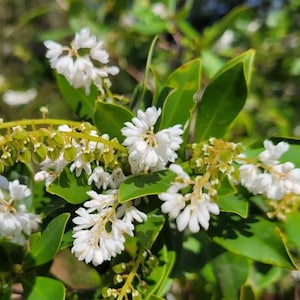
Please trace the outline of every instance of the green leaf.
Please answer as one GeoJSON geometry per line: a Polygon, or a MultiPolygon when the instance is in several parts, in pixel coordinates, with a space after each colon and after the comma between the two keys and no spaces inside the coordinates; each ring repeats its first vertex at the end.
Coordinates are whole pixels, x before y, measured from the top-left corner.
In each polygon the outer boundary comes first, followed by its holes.
{"type": "Polygon", "coordinates": [[[298,253],[300,253],[300,246],[299,231],[300,217],[300,213],[298,212],[296,213],[292,213],[288,215],[287,214],[286,220],[283,224],[283,228],[287,238],[287,242],[297,249],[298,253]]]}
{"type": "Polygon", "coordinates": [[[146,249],[150,249],[155,241],[156,241],[158,235],[162,229],[165,221],[165,219],[163,215],[157,215],[153,213],[154,214],[149,213],[151,214],[148,214],[147,220],[143,223],[136,225],[136,236],[140,245],[144,248],[146,249]]]}
{"type": "Polygon", "coordinates": [[[151,299],[160,299],[152,297],[158,297],[162,296],[164,286],[169,277],[174,265],[176,255],[174,251],[169,251],[164,243],[158,254],[159,264],[153,268],[151,273],[147,276],[146,280],[148,283],[147,291],[143,295],[144,299],[150,300],[151,299]]]}
{"type": "Polygon", "coordinates": [[[229,251],[252,259],[256,261],[264,263],[291,269],[295,269],[295,265],[282,238],[282,235],[278,228],[274,223],[259,217],[250,217],[247,219],[243,219],[236,215],[232,215],[226,216],[224,215],[218,218],[218,223],[211,222],[209,233],[214,241],[229,251]]]}
{"type": "Polygon", "coordinates": [[[66,103],[67,103],[74,113],[78,115],[81,119],[88,120],[92,120],[94,109],[95,102],[98,96],[98,92],[97,88],[93,85],[91,87],[90,95],[86,95],[84,89],[74,89],[69,83],[63,75],[56,74],[57,83],[61,93],[66,103]]]}
{"type": "Polygon", "coordinates": [[[124,202],[145,196],[150,195],[158,194],[166,191],[170,185],[171,181],[175,179],[176,175],[175,173],[169,170],[164,170],[142,175],[132,176],[123,181],[119,189],[118,201],[122,203],[124,202]]]}
{"type": "Polygon", "coordinates": [[[256,300],[256,298],[254,292],[252,288],[249,284],[245,284],[241,287],[240,296],[239,300],[256,300]]]}
{"type": "Polygon", "coordinates": [[[101,101],[97,101],[96,103],[94,115],[94,123],[98,130],[103,134],[105,133],[109,135],[110,138],[117,138],[121,143],[124,139],[124,136],[122,135],[121,130],[124,126],[124,123],[131,120],[134,116],[131,111],[122,106],[116,104],[108,103],[101,101]]]}
{"type": "Polygon", "coordinates": [[[76,175],[70,171],[69,168],[65,168],[50,185],[46,189],[49,193],[57,195],[65,200],[70,203],[75,204],[79,204],[83,202],[88,199],[87,192],[91,190],[91,187],[87,183],[87,176],[84,171],[79,177],[74,176],[76,175]]]}
{"type": "Polygon", "coordinates": [[[227,212],[234,213],[242,217],[243,218],[247,218],[248,214],[249,207],[249,203],[243,197],[236,195],[227,195],[219,198],[218,203],[219,207],[222,212],[227,212]]]}
{"type": "Polygon", "coordinates": [[[25,278],[24,283],[25,291],[28,291],[28,294],[26,298],[28,300],[61,300],[65,299],[65,288],[63,284],[59,281],[51,278],[39,276],[38,276],[34,278],[30,278],[33,280],[26,280],[25,278]]]}
{"type": "Polygon", "coordinates": [[[62,281],[64,284],[74,290],[88,290],[96,289],[103,284],[101,276],[93,266],[84,262],[85,261],[80,261],[72,254],[70,249],[63,249],[65,250],[60,250],[51,266],[51,274],[62,281]]]}
{"type": "Polygon", "coordinates": [[[217,74],[206,88],[198,105],[195,128],[195,140],[198,142],[205,140],[211,137],[221,138],[225,135],[227,130],[245,104],[247,96],[247,82],[253,57],[253,52],[247,52],[241,56],[227,63],[217,74]]]}
{"type": "Polygon", "coordinates": [[[163,104],[162,114],[160,124],[160,129],[167,128],[174,125],[179,124],[185,125],[185,124],[190,117],[191,111],[195,104],[194,97],[195,93],[199,90],[200,86],[200,79],[201,63],[200,59],[196,59],[183,65],[173,72],[167,79],[165,86],[173,88],[165,100],[163,104]]]}
{"type": "Polygon", "coordinates": [[[26,262],[25,264],[27,268],[33,265],[38,266],[46,263],[53,259],[56,254],[60,248],[61,243],[65,228],[67,222],[70,216],[69,212],[60,215],[55,218],[50,222],[42,233],[40,237],[36,236],[30,241],[30,250],[26,258],[26,262]]]}
{"type": "Polygon", "coordinates": [[[133,92],[131,97],[131,101],[130,106],[132,111],[134,111],[136,107],[137,108],[144,109],[142,108],[148,107],[152,105],[153,96],[151,91],[143,84],[145,83],[139,83],[135,88],[133,92]]]}
{"type": "Polygon", "coordinates": [[[255,50],[251,49],[247,51],[236,57],[232,59],[223,66],[214,76],[214,78],[218,77],[220,74],[230,69],[239,63],[243,63],[244,65],[244,74],[247,85],[249,87],[250,82],[253,68],[252,67],[254,60],[255,54],[255,50]]]}
{"type": "Polygon", "coordinates": [[[276,266],[272,266],[264,264],[258,263],[257,262],[252,264],[252,266],[249,278],[248,277],[248,282],[255,286],[256,291],[261,291],[269,287],[273,284],[276,284],[280,279],[283,275],[284,270],[281,268],[276,266]]]}
{"type": "Polygon", "coordinates": [[[289,150],[281,156],[280,161],[285,162],[289,161],[294,163],[297,168],[300,168],[300,154],[299,156],[300,150],[300,145],[290,145],[289,148],[289,150]]]}
{"type": "Polygon", "coordinates": [[[249,259],[239,255],[234,254],[230,252],[225,252],[216,257],[212,262],[214,274],[217,274],[217,282],[221,291],[222,295],[222,299],[227,300],[238,299],[239,291],[241,286],[246,282],[249,272],[250,264],[249,259]]]}

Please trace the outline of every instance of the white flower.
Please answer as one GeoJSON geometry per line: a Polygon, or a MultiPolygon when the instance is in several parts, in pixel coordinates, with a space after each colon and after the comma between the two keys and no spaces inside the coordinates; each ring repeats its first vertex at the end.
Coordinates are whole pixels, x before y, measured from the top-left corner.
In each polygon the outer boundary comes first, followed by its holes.
{"type": "Polygon", "coordinates": [[[94,182],[97,188],[100,189],[101,187],[105,190],[109,186],[110,186],[112,182],[111,175],[110,173],[104,171],[104,170],[101,166],[97,166],[93,171],[91,175],[88,179],[88,184],[90,185],[94,182]]]}
{"type": "Polygon", "coordinates": [[[267,196],[269,199],[278,200],[282,199],[285,195],[292,194],[300,195],[300,169],[296,168],[293,163],[287,162],[280,164],[278,158],[289,149],[289,143],[281,142],[275,146],[271,141],[266,140],[264,143],[265,150],[258,155],[260,161],[256,164],[247,164],[241,165],[239,169],[240,173],[240,183],[256,196],[258,194],[267,196]]]}
{"type": "Polygon", "coordinates": [[[132,173],[136,174],[142,172],[155,171],[164,169],[168,162],[174,162],[177,157],[176,151],[178,150],[183,140],[182,140],[181,136],[183,132],[181,125],[176,125],[172,127],[155,132],[154,131],[154,126],[161,113],[161,110],[154,107],[150,107],[144,112],[138,109],[137,117],[133,117],[132,122],[126,122],[124,127],[121,131],[126,138],[123,143],[123,145],[127,146],[129,151],[129,161],[132,173]]]}
{"type": "Polygon", "coordinates": [[[90,185],[94,182],[96,186],[98,189],[102,188],[105,190],[110,187],[111,188],[115,189],[119,187],[122,182],[125,178],[125,176],[121,168],[115,168],[112,172],[112,173],[107,172],[100,166],[96,166],[98,167],[95,167],[92,173],[88,179],[88,184],[90,185]]]}
{"type": "Polygon", "coordinates": [[[37,95],[37,91],[34,89],[32,88],[25,91],[21,91],[9,90],[4,93],[3,97],[3,101],[7,104],[11,106],[15,106],[27,104],[35,99],[37,95]]]}
{"type": "Polygon", "coordinates": [[[75,159],[72,164],[71,163],[70,170],[71,172],[75,171],[76,178],[77,176],[78,178],[81,174],[83,169],[85,171],[87,175],[90,175],[92,172],[91,164],[90,162],[86,162],[82,157],[82,154],[84,153],[78,152],[75,159]]]}
{"type": "Polygon", "coordinates": [[[264,151],[260,153],[259,157],[260,161],[261,161],[267,164],[276,164],[278,163],[278,159],[282,156],[282,154],[289,150],[289,144],[285,142],[281,142],[276,145],[274,145],[271,141],[267,140],[265,140],[263,144],[264,144],[265,149],[264,151]]]}
{"type": "Polygon", "coordinates": [[[15,180],[11,182],[9,182],[9,191],[11,199],[16,200],[21,200],[31,195],[31,191],[26,185],[20,184],[19,180],[15,180]]]}
{"type": "Polygon", "coordinates": [[[112,172],[111,176],[112,182],[112,186],[110,187],[115,188],[119,188],[119,187],[123,181],[124,181],[126,177],[123,172],[123,170],[119,167],[115,168],[112,172]]]}
{"type": "Polygon", "coordinates": [[[271,199],[278,200],[282,199],[284,195],[293,193],[300,196],[300,169],[296,169],[292,163],[286,161],[286,163],[273,166],[272,173],[271,172],[272,183],[270,187],[265,191],[267,196],[271,199]]]}
{"type": "Polygon", "coordinates": [[[117,212],[117,216],[120,220],[121,217],[124,222],[125,220],[125,223],[131,223],[134,221],[136,221],[140,223],[144,222],[147,218],[147,215],[144,213],[140,211],[130,202],[126,202],[118,207],[117,212]]]}
{"type": "Polygon", "coordinates": [[[240,181],[242,185],[246,187],[249,191],[255,195],[260,194],[262,194],[271,187],[272,179],[269,173],[261,173],[261,172],[258,167],[252,164],[245,164],[247,165],[242,165],[239,170],[240,170],[240,181]]]}
{"type": "Polygon", "coordinates": [[[109,62],[109,53],[104,49],[104,45],[103,41],[97,41],[96,37],[90,34],[89,29],[85,28],[75,34],[75,37],[70,47],[63,46],[53,41],[45,41],[44,45],[45,45],[47,49],[46,57],[49,58],[51,67],[57,70],[58,73],[64,75],[71,85],[77,88],[85,88],[86,94],[89,94],[90,90],[90,86],[93,82],[101,92],[104,92],[103,87],[103,80],[108,80],[108,76],[118,74],[119,68],[115,66],[106,66],[109,62]]]}
{"type": "Polygon", "coordinates": [[[24,245],[28,236],[34,231],[38,228],[38,225],[41,221],[40,216],[32,213],[27,212],[27,208],[22,202],[26,197],[30,196],[31,192],[29,188],[26,185],[20,184],[18,180],[14,180],[13,182],[8,182],[8,189],[5,194],[0,188],[0,239],[4,239],[10,242],[19,244],[24,245]]]}
{"type": "Polygon", "coordinates": [[[219,208],[217,204],[211,201],[208,195],[203,193],[202,195],[197,195],[195,199],[192,195],[188,195],[187,199],[191,200],[191,204],[187,205],[181,214],[179,214],[176,220],[177,227],[179,231],[183,231],[185,228],[189,228],[190,231],[194,233],[198,232],[200,229],[200,224],[206,231],[209,226],[210,214],[219,215],[219,208]]]}
{"type": "Polygon", "coordinates": [[[52,183],[60,172],[67,166],[68,162],[66,159],[65,160],[62,152],[57,159],[53,160],[48,157],[43,161],[39,164],[41,169],[41,171],[36,172],[34,176],[35,181],[45,181],[45,185],[48,186],[52,183]]]}
{"type": "Polygon", "coordinates": [[[166,192],[159,194],[158,198],[165,202],[161,206],[162,212],[168,214],[170,218],[175,219],[178,231],[182,231],[187,228],[192,232],[198,232],[201,225],[206,231],[209,226],[210,214],[218,215],[220,211],[218,206],[215,202],[211,201],[210,196],[204,192],[201,180],[202,176],[197,176],[193,181],[180,165],[171,164],[170,169],[178,175],[175,180],[166,192]],[[191,192],[183,193],[182,190],[190,186],[191,192]]]}
{"type": "Polygon", "coordinates": [[[141,222],[146,219],[146,215],[128,203],[122,205],[118,207],[117,198],[117,194],[118,190],[108,190],[106,194],[97,194],[94,190],[87,193],[92,199],[84,203],[85,208],[82,207],[76,210],[77,215],[73,220],[74,225],[73,232],[74,241],[71,251],[79,260],[83,260],[87,263],[91,263],[96,266],[101,264],[105,261],[108,261],[124,250],[124,244],[126,239],[126,235],[133,236],[134,226],[133,221],[141,222]]]}

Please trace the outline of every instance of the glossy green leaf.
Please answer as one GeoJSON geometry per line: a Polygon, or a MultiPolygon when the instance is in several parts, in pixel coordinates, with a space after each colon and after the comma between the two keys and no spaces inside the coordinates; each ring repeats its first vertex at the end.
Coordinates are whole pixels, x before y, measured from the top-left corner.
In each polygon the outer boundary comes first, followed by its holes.
{"type": "Polygon", "coordinates": [[[247,55],[243,55],[227,63],[213,79],[206,88],[198,105],[195,128],[195,140],[198,142],[205,140],[213,136],[219,138],[223,137],[226,133],[229,127],[243,107],[247,97],[247,82],[249,75],[244,75],[249,73],[251,69],[251,63],[253,59],[253,52],[249,52],[247,55]]]}
{"type": "Polygon", "coordinates": [[[124,202],[145,196],[150,195],[158,194],[166,191],[170,185],[170,182],[175,179],[176,174],[169,170],[162,170],[164,171],[159,171],[143,175],[132,176],[123,181],[119,189],[118,201],[122,203],[124,202]]]}
{"type": "Polygon", "coordinates": [[[221,186],[218,191],[218,195],[221,196],[231,195],[236,193],[237,191],[235,187],[233,185],[226,176],[222,181],[221,184],[221,186]]]}
{"type": "Polygon", "coordinates": [[[292,245],[291,246],[296,248],[299,253],[300,253],[300,244],[299,231],[300,217],[300,213],[298,212],[297,212],[287,215],[286,220],[282,225],[287,238],[287,242],[292,245]]]}
{"type": "Polygon", "coordinates": [[[142,247],[146,249],[150,249],[155,241],[156,241],[158,235],[162,229],[165,221],[165,219],[163,215],[157,215],[153,213],[153,214],[149,213],[146,221],[140,224],[136,225],[136,234],[135,234],[137,238],[139,243],[142,247]]]}
{"type": "MultiPolygon", "coordinates": [[[[153,268],[151,273],[147,276],[146,280],[148,283],[148,287],[146,293],[143,294],[144,299],[156,299],[152,297],[158,297],[163,296],[162,293],[165,283],[168,279],[174,265],[176,255],[174,251],[169,251],[164,243],[158,254],[158,258],[159,262],[158,265],[153,268]]],[[[160,298],[155,298],[158,299],[160,298]]]]}
{"type": "Polygon", "coordinates": [[[195,93],[199,90],[200,86],[200,79],[201,63],[200,59],[196,59],[183,65],[173,72],[167,79],[165,86],[173,88],[165,100],[163,104],[162,114],[160,124],[161,129],[170,127],[176,124],[180,124],[184,125],[190,117],[191,111],[195,104],[194,97],[195,93]]]}
{"type": "Polygon", "coordinates": [[[98,92],[97,88],[93,85],[91,87],[90,95],[86,95],[84,89],[76,89],[72,87],[63,75],[56,74],[57,83],[60,91],[63,97],[65,102],[69,105],[73,112],[81,118],[85,120],[92,120],[94,109],[95,102],[98,96],[98,92]]]}
{"type": "Polygon", "coordinates": [[[27,256],[25,265],[28,267],[41,265],[46,263],[53,259],[56,254],[60,248],[61,243],[65,228],[67,222],[70,216],[70,213],[64,213],[51,220],[51,221],[42,233],[40,237],[35,236],[35,238],[30,240],[30,250],[27,256]]]}
{"type": "Polygon", "coordinates": [[[84,171],[79,177],[74,176],[76,175],[70,171],[69,168],[65,168],[57,177],[47,188],[47,192],[57,195],[65,200],[70,203],[75,204],[79,204],[83,202],[88,199],[87,192],[91,190],[91,187],[87,183],[87,176],[84,171]]]}
{"type": "Polygon", "coordinates": [[[110,138],[117,138],[121,143],[124,139],[124,136],[122,135],[121,130],[124,126],[124,123],[131,120],[134,116],[131,111],[122,106],[116,104],[108,103],[101,101],[97,101],[96,103],[94,115],[94,123],[97,128],[101,134],[107,133],[110,138]]]}
{"type": "Polygon", "coordinates": [[[27,280],[24,282],[25,290],[26,290],[30,291],[25,299],[30,300],[61,300],[65,299],[65,288],[63,284],[59,281],[51,278],[39,276],[38,276],[31,280],[27,280]]]}
{"type": "Polygon", "coordinates": [[[219,198],[218,203],[219,207],[222,212],[228,212],[237,214],[243,218],[245,218],[248,216],[249,204],[245,199],[240,196],[236,195],[227,195],[219,198]]]}
{"type": "Polygon", "coordinates": [[[248,86],[249,86],[251,79],[252,72],[253,68],[252,67],[254,60],[255,54],[255,50],[251,49],[249,50],[244,52],[240,55],[232,59],[225,65],[220,69],[218,71],[214,76],[214,78],[218,77],[221,74],[235,66],[235,65],[239,63],[243,63],[244,65],[244,74],[247,85],[248,86]]]}
{"type": "Polygon", "coordinates": [[[243,219],[236,215],[228,215],[230,216],[223,215],[222,218],[220,216],[217,223],[212,222],[209,232],[210,235],[214,241],[229,251],[252,259],[256,261],[286,268],[294,269],[295,265],[288,251],[285,243],[278,228],[274,223],[259,217],[250,217],[247,219],[243,219]]]}

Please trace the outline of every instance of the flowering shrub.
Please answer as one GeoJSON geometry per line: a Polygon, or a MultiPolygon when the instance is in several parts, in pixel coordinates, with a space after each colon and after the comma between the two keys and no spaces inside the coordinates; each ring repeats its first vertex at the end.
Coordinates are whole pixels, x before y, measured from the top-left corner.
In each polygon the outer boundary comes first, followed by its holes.
{"type": "MultiPolygon", "coordinates": [[[[299,145],[292,139],[270,139],[253,146],[225,139],[231,125],[245,104],[255,51],[250,50],[231,60],[216,73],[206,87],[200,86],[201,60],[196,58],[179,67],[162,83],[154,73],[156,83],[152,91],[144,81],[126,104],[121,102],[119,95],[114,94],[110,76],[118,74],[120,68],[109,65],[109,55],[103,43],[85,27],[76,34],[69,48],[51,40],[45,42],[47,57],[55,73],[59,89],[66,101],[81,120],[76,121],[47,118],[47,111],[42,108],[43,118],[0,123],[0,222],[1,290],[4,299],[10,299],[17,282],[22,284],[21,292],[26,299],[161,299],[165,297],[172,300],[176,295],[176,282],[196,270],[207,284],[203,289],[203,296],[218,299],[254,299],[254,292],[259,292],[261,281],[271,282],[280,272],[296,269],[296,256],[292,258],[291,251],[295,246],[293,238],[293,212],[297,212],[300,192],[299,145]],[[85,263],[96,278],[92,287],[80,289],[62,279],[51,267],[61,252],[66,249],[75,256],[81,269],[85,263]],[[260,266],[266,266],[271,274],[263,275],[260,266]]],[[[155,40],[149,52],[153,51],[155,40]]]]}

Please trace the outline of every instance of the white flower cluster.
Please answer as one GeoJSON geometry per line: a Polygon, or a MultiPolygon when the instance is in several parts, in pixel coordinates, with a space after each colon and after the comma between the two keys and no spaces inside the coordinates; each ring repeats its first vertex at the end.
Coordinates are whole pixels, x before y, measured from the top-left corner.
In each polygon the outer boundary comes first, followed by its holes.
{"type": "Polygon", "coordinates": [[[155,171],[161,170],[165,168],[168,162],[174,162],[177,157],[176,151],[178,150],[182,141],[181,135],[184,133],[181,125],[176,125],[172,127],[155,132],[154,131],[154,127],[161,113],[161,109],[157,109],[156,107],[150,107],[144,112],[138,109],[137,116],[132,119],[132,122],[126,122],[125,127],[121,130],[122,134],[126,137],[123,143],[123,145],[127,146],[129,151],[129,161],[132,173],[137,174],[142,172],[155,171]]]}
{"type": "Polygon", "coordinates": [[[89,29],[83,28],[80,32],[75,34],[75,38],[71,44],[71,47],[63,46],[60,44],[49,40],[44,43],[48,49],[46,55],[50,62],[52,68],[56,69],[58,73],[64,75],[70,84],[76,88],[80,88],[84,87],[87,94],[89,94],[91,84],[94,83],[102,93],[103,91],[103,80],[105,80],[109,86],[110,82],[108,78],[109,75],[115,75],[119,73],[119,68],[115,66],[106,66],[109,62],[109,53],[103,48],[104,44],[103,40],[98,42],[96,37],[90,34],[89,29]]]}
{"type": "Polygon", "coordinates": [[[147,216],[130,203],[119,205],[117,201],[117,189],[107,190],[107,194],[99,194],[94,191],[87,192],[92,199],[84,203],[84,206],[76,210],[77,216],[72,220],[75,224],[73,231],[74,242],[71,251],[79,260],[83,260],[87,263],[91,263],[96,266],[101,264],[105,261],[108,261],[124,250],[124,244],[126,239],[126,235],[134,236],[134,221],[141,222],[145,221],[147,216]]]}
{"type": "Polygon", "coordinates": [[[169,169],[178,175],[175,180],[166,192],[159,194],[158,197],[164,202],[161,207],[162,213],[168,213],[170,218],[175,219],[178,231],[182,231],[187,228],[194,233],[199,231],[201,225],[206,231],[209,226],[210,214],[219,215],[219,208],[217,204],[211,200],[210,196],[204,190],[203,182],[202,181],[203,177],[199,175],[195,179],[191,179],[189,175],[182,169],[182,167],[176,164],[172,164],[169,169]],[[183,190],[189,190],[184,194],[183,190]]]}
{"type": "Polygon", "coordinates": [[[1,185],[0,192],[0,239],[8,240],[8,241],[22,245],[25,245],[26,239],[33,231],[37,230],[38,225],[41,221],[40,216],[32,213],[28,212],[23,200],[31,195],[30,189],[26,185],[20,184],[19,180],[15,180],[11,182],[6,182],[1,185]]]}
{"type": "Polygon", "coordinates": [[[249,191],[255,195],[259,194],[264,195],[273,200],[281,200],[285,195],[292,194],[300,195],[300,169],[295,167],[294,163],[289,162],[281,163],[277,160],[289,149],[289,144],[285,142],[281,142],[275,146],[271,141],[265,140],[264,143],[265,150],[259,154],[259,162],[256,164],[245,164],[240,167],[240,181],[242,185],[246,187],[249,191]]]}

